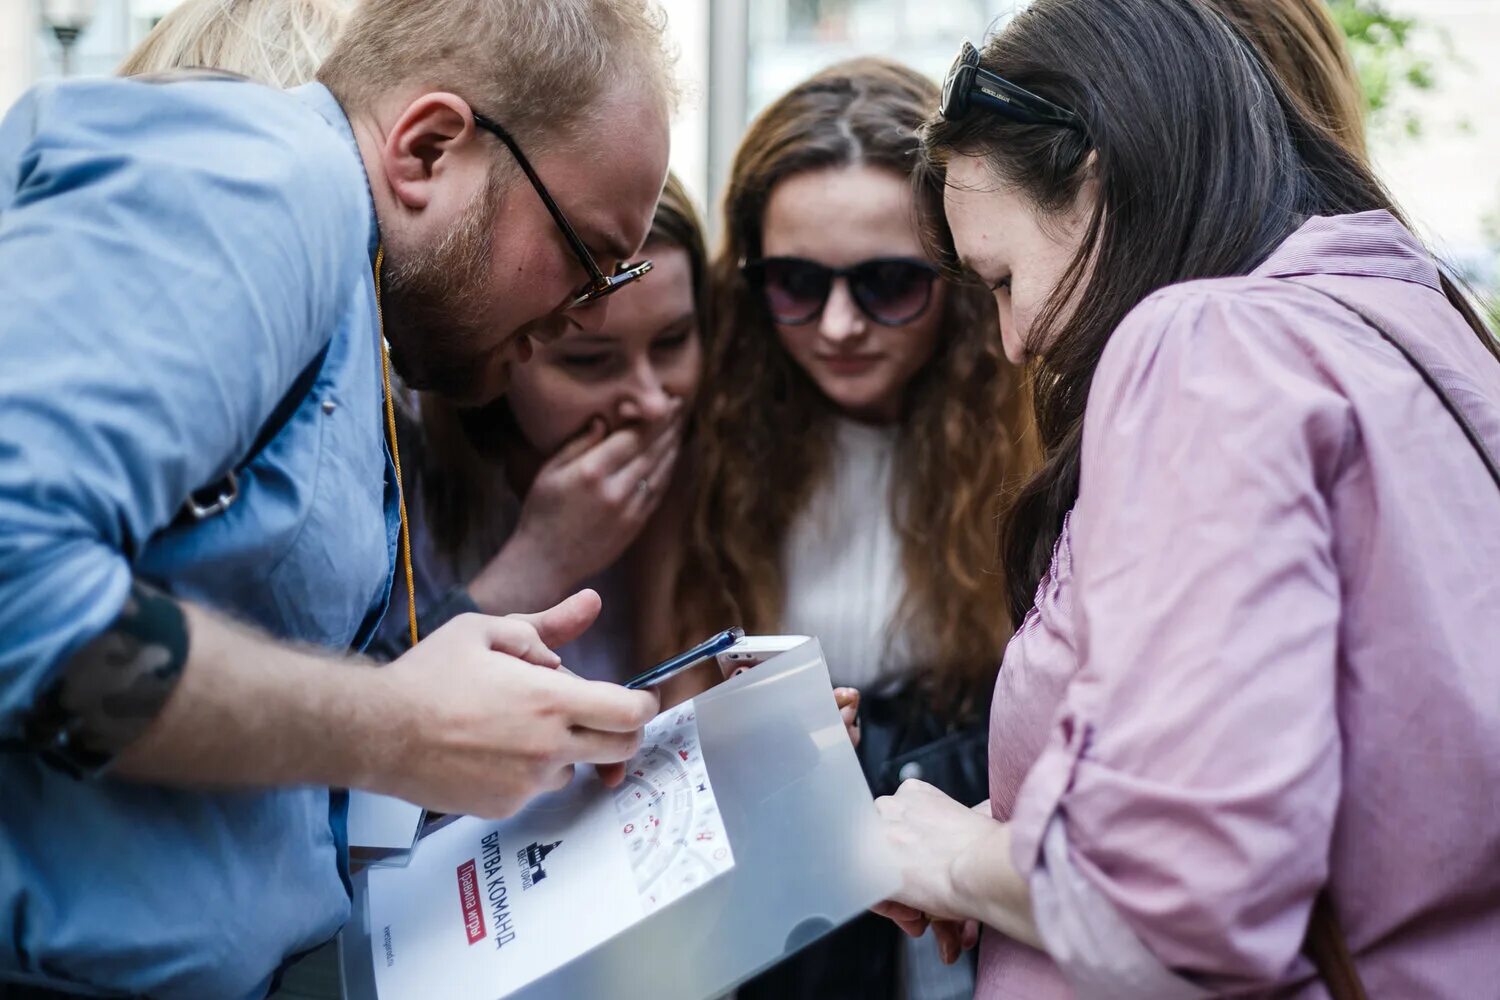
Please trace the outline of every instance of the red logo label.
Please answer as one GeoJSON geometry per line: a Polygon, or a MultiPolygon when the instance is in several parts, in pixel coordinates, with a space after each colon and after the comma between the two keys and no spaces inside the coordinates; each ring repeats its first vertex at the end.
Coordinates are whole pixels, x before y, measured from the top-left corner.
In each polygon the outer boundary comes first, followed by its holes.
{"type": "Polygon", "coordinates": [[[468,942],[471,946],[485,938],[486,933],[477,881],[476,861],[471,859],[457,868],[457,876],[460,899],[468,942]]]}

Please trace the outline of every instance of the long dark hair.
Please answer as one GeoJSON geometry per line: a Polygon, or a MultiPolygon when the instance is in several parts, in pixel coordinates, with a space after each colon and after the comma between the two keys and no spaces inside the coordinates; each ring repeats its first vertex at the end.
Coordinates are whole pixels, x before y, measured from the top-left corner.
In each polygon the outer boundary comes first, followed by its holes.
{"type": "MultiPolygon", "coordinates": [[[[1094,372],[1113,330],[1138,303],[1163,286],[1195,279],[1248,274],[1312,216],[1330,216],[1382,209],[1401,215],[1373,172],[1327,129],[1311,122],[1260,53],[1211,8],[1196,0],[1036,0],[984,48],[981,65],[1079,114],[1087,131],[1021,124],[978,111],[959,123],[932,120],[924,133],[929,212],[941,194],[945,161],[953,155],[980,155],[999,178],[1018,187],[1045,212],[1071,205],[1088,171],[1093,171],[1101,195],[1070,273],[1042,310],[1027,339],[1043,346],[1032,373],[1035,414],[1045,454],[1043,465],[1010,507],[1001,533],[1010,610],[1018,621],[1032,606],[1066,515],[1078,497],[1083,415],[1094,372]]],[[[1492,352],[1495,344],[1458,288],[1444,276],[1444,291],[1492,352]]]]}
{"type": "MultiPolygon", "coordinates": [[[[699,473],[690,540],[676,590],[681,641],[694,641],[732,621],[756,632],[779,628],[785,589],[783,549],[788,532],[831,464],[834,408],[781,344],[763,299],[742,274],[740,261],[759,256],[763,215],[774,188],[789,177],[824,169],[866,164],[909,179],[918,163],[920,125],[939,99],[936,84],[911,69],[886,59],[864,58],[835,65],[802,82],[765,109],[748,130],[736,154],[724,201],[724,239],[712,268],[718,328],[707,356],[699,473]]],[[[988,296],[982,289],[955,285],[947,288],[938,349],[912,382],[899,428],[892,497],[906,589],[897,622],[910,629],[922,668],[915,681],[935,711],[957,718],[985,703],[1010,629],[1003,612],[995,533],[1004,492],[1017,488],[1036,463],[1017,371],[1004,360],[988,296]]]]}

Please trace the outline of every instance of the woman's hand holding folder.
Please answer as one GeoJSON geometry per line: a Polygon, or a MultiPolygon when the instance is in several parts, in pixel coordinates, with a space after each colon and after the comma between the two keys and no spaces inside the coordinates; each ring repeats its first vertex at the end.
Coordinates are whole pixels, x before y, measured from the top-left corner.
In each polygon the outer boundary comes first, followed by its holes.
{"type": "Polygon", "coordinates": [[[860,693],[856,688],[843,687],[835,688],[833,693],[851,743],[857,749],[860,743],[861,732],[858,713],[860,701],[860,693]]]}

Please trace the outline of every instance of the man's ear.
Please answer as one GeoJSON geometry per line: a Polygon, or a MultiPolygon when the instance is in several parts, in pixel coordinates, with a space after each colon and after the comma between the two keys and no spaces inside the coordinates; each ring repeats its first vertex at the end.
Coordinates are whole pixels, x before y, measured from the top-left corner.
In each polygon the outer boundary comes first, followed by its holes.
{"type": "Polygon", "coordinates": [[[453,166],[457,152],[478,139],[471,110],[463,99],[450,93],[434,92],[421,95],[407,106],[388,133],[382,156],[387,179],[396,198],[406,208],[418,211],[427,207],[433,196],[434,183],[453,166]]]}

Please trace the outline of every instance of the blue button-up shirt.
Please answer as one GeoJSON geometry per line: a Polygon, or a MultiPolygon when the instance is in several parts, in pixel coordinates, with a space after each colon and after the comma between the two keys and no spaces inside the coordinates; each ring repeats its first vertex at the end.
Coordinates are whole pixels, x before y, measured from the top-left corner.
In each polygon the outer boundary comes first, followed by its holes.
{"type": "Polygon", "coordinates": [[[27,713],[71,655],[118,617],[133,575],[281,636],[340,649],[363,643],[383,612],[393,565],[396,519],[381,413],[378,325],[371,266],[376,233],[370,192],[349,124],[330,92],[317,84],[286,94],[230,79],[162,83],[110,80],[43,86],[26,95],[0,123],[0,745],[0,978],[165,998],[262,996],[283,960],[330,938],[348,917],[340,810],[323,788],[209,794],[66,776],[17,746],[27,713]],[[241,499],[222,516],[188,527],[171,525],[186,496],[239,464],[283,395],[327,343],[331,347],[312,391],[275,439],[241,475],[241,499]]]}

